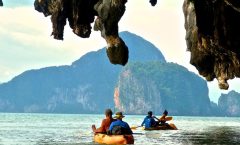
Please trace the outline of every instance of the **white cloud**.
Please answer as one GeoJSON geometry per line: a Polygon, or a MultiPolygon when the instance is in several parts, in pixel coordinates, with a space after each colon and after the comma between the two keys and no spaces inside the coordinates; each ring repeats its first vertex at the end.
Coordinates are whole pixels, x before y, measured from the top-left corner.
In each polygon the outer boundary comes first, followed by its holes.
{"type": "Polygon", "coordinates": [[[66,26],[65,35],[65,40],[61,41],[53,39],[50,35],[52,31],[52,26],[49,18],[44,17],[43,14],[37,12],[31,7],[9,8],[4,7],[0,9],[0,52],[1,50],[0,59],[0,63],[2,67],[0,74],[0,81],[3,82],[8,80],[22,72],[29,69],[39,68],[48,66],[69,64],[77,59],[81,56],[89,51],[96,50],[101,48],[105,46],[105,42],[101,37],[99,32],[93,32],[91,38],[87,39],[82,39],[73,34],[70,28],[66,26]],[[6,76],[3,72],[11,72],[6,76]]]}

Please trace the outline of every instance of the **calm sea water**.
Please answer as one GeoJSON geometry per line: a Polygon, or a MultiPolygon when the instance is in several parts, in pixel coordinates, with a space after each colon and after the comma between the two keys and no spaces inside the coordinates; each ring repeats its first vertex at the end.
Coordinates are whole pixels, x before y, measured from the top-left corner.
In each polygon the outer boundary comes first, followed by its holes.
{"type": "MultiPolygon", "coordinates": [[[[91,125],[93,124],[100,125],[103,115],[82,115],[76,114],[72,115],[60,114],[30,114],[0,113],[0,145],[26,145],[49,144],[89,144],[95,144],[93,141],[93,134],[91,130],[91,125]]],[[[134,134],[135,144],[142,144],[155,145],[160,144],[164,145],[169,144],[209,144],[240,144],[240,118],[212,117],[182,117],[176,116],[172,122],[177,126],[179,130],[143,131],[141,128],[134,130],[134,134]]],[[[127,115],[124,120],[128,122],[130,126],[140,125],[144,117],[144,116],[127,115]]]]}

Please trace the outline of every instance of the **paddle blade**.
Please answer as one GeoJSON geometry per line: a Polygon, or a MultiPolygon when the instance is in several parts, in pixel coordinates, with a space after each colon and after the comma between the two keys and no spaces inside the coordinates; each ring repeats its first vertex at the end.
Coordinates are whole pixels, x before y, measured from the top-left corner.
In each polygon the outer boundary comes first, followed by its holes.
{"type": "Polygon", "coordinates": [[[138,128],[139,127],[141,126],[131,126],[133,127],[129,127],[133,130],[134,130],[138,128]]]}
{"type": "Polygon", "coordinates": [[[173,119],[173,117],[169,116],[171,117],[167,117],[166,116],[165,121],[169,121],[173,119]]]}

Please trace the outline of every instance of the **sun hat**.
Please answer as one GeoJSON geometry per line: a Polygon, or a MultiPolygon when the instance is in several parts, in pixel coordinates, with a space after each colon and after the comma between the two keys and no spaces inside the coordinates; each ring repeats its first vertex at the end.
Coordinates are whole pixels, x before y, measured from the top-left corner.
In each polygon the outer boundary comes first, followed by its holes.
{"type": "Polygon", "coordinates": [[[124,118],[125,116],[121,113],[123,112],[116,112],[115,116],[113,117],[118,119],[119,118],[124,118]]]}

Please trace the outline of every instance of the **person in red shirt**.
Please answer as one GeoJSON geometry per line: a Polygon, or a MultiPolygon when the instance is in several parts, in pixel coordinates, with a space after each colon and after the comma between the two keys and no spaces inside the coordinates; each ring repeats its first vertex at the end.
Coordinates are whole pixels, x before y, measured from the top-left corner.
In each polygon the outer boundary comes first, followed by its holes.
{"type": "Polygon", "coordinates": [[[106,108],[105,113],[106,118],[102,120],[102,122],[100,127],[96,129],[96,126],[94,125],[92,125],[92,129],[94,133],[102,133],[106,134],[108,132],[110,125],[113,121],[114,121],[116,120],[112,118],[112,114],[113,114],[111,109],[107,109],[106,108]]]}

